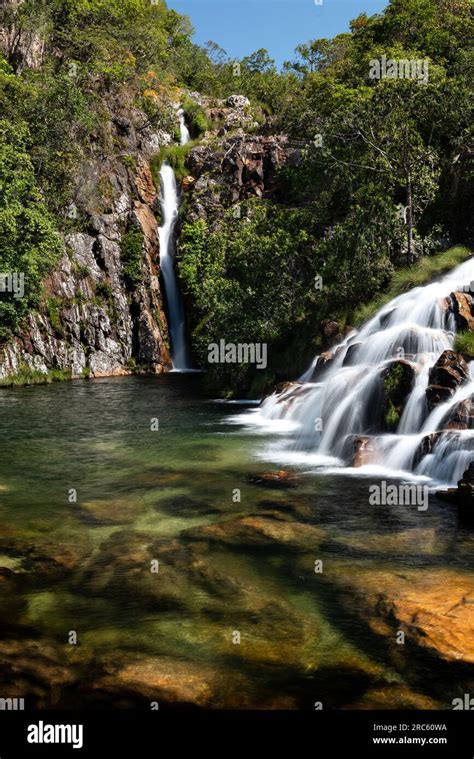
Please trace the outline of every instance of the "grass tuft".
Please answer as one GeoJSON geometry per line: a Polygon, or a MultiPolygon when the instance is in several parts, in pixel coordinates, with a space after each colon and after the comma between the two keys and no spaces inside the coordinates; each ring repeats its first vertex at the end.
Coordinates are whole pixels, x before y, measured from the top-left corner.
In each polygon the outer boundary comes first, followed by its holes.
{"type": "Polygon", "coordinates": [[[383,306],[392,299],[416,287],[428,284],[441,275],[455,268],[472,255],[471,251],[463,246],[457,246],[438,254],[424,257],[412,267],[406,267],[396,270],[393,275],[389,289],[369,302],[359,307],[352,316],[352,322],[357,326],[367,321],[383,306]]]}

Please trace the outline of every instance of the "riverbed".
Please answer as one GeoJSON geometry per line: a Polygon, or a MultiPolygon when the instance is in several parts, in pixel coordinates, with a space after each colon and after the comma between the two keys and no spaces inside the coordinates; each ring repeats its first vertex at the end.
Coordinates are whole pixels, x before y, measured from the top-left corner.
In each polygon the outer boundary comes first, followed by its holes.
{"type": "Polygon", "coordinates": [[[206,398],[200,376],[170,374],[156,377],[126,377],[0,390],[1,424],[0,503],[0,593],[2,600],[0,659],[1,695],[25,697],[31,707],[168,706],[251,709],[378,708],[451,708],[452,699],[473,691],[474,532],[460,522],[456,510],[432,495],[426,513],[409,506],[374,506],[369,503],[367,478],[329,474],[306,467],[285,467],[297,476],[287,484],[256,482],[257,474],[278,467],[265,453],[274,441],[266,431],[256,434],[235,422],[236,406],[206,398]]]}

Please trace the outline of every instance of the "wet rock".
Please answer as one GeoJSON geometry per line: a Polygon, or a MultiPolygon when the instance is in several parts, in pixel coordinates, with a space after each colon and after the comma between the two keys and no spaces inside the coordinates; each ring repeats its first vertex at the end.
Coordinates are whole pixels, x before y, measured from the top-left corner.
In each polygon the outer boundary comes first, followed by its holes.
{"type": "Polygon", "coordinates": [[[291,500],[264,500],[259,503],[259,513],[263,516],[271,515],[275,518],[278,513],[296,518],[296,520],[314,520],[315,512],[314,506],[303,499],[297,499],[292,496],[291,500]]]}
{"type": "Polygon", "coordinates": [[[354,451],[352,459],[352,466],[357,468],[369,464],[376,463],[377,459],[377,452],[372,439],[366,436],[361,436],[354,439],[354,451]]]}
{"type": "Polygon", "coordinates": [[[474,459],[470,464],[467,470],[463,473],[463,477],[457,482],[457,488],[449,488],[448,490],[438,491],[437,495],[442,499],[458,505],[459,515],[467,524],[474,524],[474,459]]]}
{"type": "Polygon", "coordinates": [[[312,388],[309,384],[303,384],[296,382],[292,382],[290,383],[282,383],[281,389],[278,392],[277,388],[274,392],[277,396],[277,404],[287,413],[293,404],[294,404],[302,397],[311,392],[312,388]]]}
{"type": "Polygon", "coordinates": [[[474,395],[469,398],[459,402],[451,411],[447,417],[442,421],[443,429],[454,430],[459,430],[474,429],[474,395]]]}
{"type": "Polygon", "coordinates": [[[356,569],[352,564],[350,572],[337,571],[332,573],[330,579],[342,590],[347,607],[363,618],[374,633],[395,641],[397,632],[404,631],[406,635],[406,647],[399,647],[408,651],[415,644],[427,654],[450,663],[474,663],[474,583],[470,575],[446,569],[394,572],[387,570],[375,571],[371,568],[356,569]]]}
{"type": "Polygon", "coordinates": [[[0,601],[2,612],[0,620],[0,627],[10,627],[15,625],[19,620],[21,614],[24,610],[26,606],[24,599],[19,595],[20,587],[14,572],[8,568],[0,566],[0,601]]]}
{"type": "Polygon", "coordinates": [[[63,578],[73,571],[79,564],[81,560],[81,553],[76,547],[52,541],[32,542],[16,537],[4,536],[0,540],[0,550],[8,556],[17,558],[20,563],[21,573],[28,574],[28,582],[33,585],[47,581],[52,581],[59,578],[63,578]]]}
{"type": "Polygon", "coordinates": [[[102,500],[88,501],[80,504],[76,512],[81,519],[86,522],[95,525],[117,525],[130,523],[136,520],[139,515],[143,512],[143,506],[136,498],[127,500],[102,500]]]}
{"type": "Polygon", "coordinates": [[[316,382],[320,381],[323,375],[330,366],[336,354],[330,351],[324,351],[318,356],[317,360],[311,379],[312,382],[316,382]]]}
{"type": "Polygon", "coordinates": [[[469,380],[469,370],[467,364],[462,355],[450,350],[445,350],[429,372],[429,382],[426,393],[430,409],[446,401],[453,396],[457,389],[469,380]]]}
{"type": "Polygon", "coordinates": [[[442,432],[435,432],[427,435],[423,437],[414,455],[414,461],[413,465],[415,469],[423,458],[429,454],[433,453],[434,449],[440,438],[442,432]]]}
{"type": "Polygon", "coordinates": [[[359,349],[364,343],[358,342],[354,342],[348,346],[344,357],[343,364],[344,367],[353,365],[353,363],[356,363],[356,355],[359,349]]]}
{"type": "Polygon", "coordinates": [[[156,701],[171,704],[191,705],[203,707],[210,706],[215,697],[217,673],[215,669],[194,663],[165,657],[151,657],[139,659],[120,668],[93,684],[94,689],[107,692],[122,698],[127,696],[134,700],[156,701]]]}
{"type": "Polygon", "coordinates": [[[463,292],[453,292],[450,296],[453,311],[455,315],[457,328],[460,330],[474,330],[474,312],[472,296],[471,294],[463,292]]]}
{"type": "Polygon", "coordinates": [[[264,548],[277,551],[283,547],[288,550],[303,551],[311,551],[321,541],[323,534],[320,529],[311,525],[290,521],[282,521],[277,513],[275,518],[256,516],[248,516],[193,529],[181,533],[185,539],[203,540],[239,548],[254,547],[264,548]]]}
{"type": "Polygon", "coordinates": [[[172,515],[190,517],[198,517],[222,514],[222,510],[210,505],[210,504],[201,502],[200,500],[185,496],[177,496],[172,498],[158,501],[155,506],[158,511],[163,511],[172,515]]]}
{"type": "Polygon", "coordinates": [[[46,708],[62,702],[62,690],[77,684],[78,675],[67,654],[75,653],[64,649],[69,648],[57,646],[46,640],[34,640],[21,638],[0,640],[0,678],[2,682],[2,697],[18,697],[25,698],[25,704],[27,708],[46,708]]]}
{"type": "Polygon", "coordinates": [[[86,595],[101,596],[120,600],[122,605],[132,607],[139,606],[151,611],[178,609],[185,607],[191,593],[188,580],[185,575],[176,565],[182,552],[180,545],[173,541],[161,541],[154,540],[144,533],[121,531],[115,533],[100,545],[99,550],[88,560],[84,561],[80,569],[71,580],[76,592],[86,595]],[[153,562],[158,562],[153,572],[153,562]]]}
{"type": "Polygon", "coordinates": [[[295,473],[284,470],[279,470],[277,471],[270,471],[251,476],[249,479],[254,484],[266,487],[285,488],[289,488],[296,487],[298,483],[298,479],[295,473]]]}
{"type": "Polygon", "coordinates": [[[343,709],[372,710],[426,710],[441,709],[441,704],[426,695],[412,691],[408,687],[391,683],[390,685],[376,687],[372,688],[365,692],[362,698],[343,707],[343,709]]]}

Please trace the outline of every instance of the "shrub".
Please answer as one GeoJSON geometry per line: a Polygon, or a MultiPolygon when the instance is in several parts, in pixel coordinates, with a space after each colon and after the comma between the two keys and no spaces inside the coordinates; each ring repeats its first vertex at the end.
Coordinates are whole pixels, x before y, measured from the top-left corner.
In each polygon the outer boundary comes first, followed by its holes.
{"type": "Polygon", "coordinates": [[[121,241],[121,256],[123,271],[127,285],[131,290],[135,290],[141,280],[142,274],[141,263],[144,240],[142,231],[132,229],[124,234],[121,241]]]}

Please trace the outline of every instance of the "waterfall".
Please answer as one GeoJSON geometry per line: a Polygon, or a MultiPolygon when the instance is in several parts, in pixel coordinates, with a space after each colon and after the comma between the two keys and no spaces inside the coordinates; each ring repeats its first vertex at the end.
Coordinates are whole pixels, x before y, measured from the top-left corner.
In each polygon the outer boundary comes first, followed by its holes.
{"type": "Polygon", "coordinates": [[[474,259],[470,258],[438,281],[400,295],[384,306],[357,332],[353,332],[332,350],[333,358],[321,373],[317,356],[299,381],[265,399],[258,410],[234,417],[230,420],[278,432],[280,440],[269,447],[278,461],[310,463],[320,466],[337,466],[348,472],[361,474],[377,472],[397,476],[421,477],[443,485],[454,485],[474,456],[474,430],[444,429],[457,404],[474,396],[474,361],[470,365],[470,381],[458,388],[451,398],[429,410],[426,395],[430,369],[445,350],[453,348],[456,328],[454,315],[445,302],[451,292],[461,290],[474,279],[474,259]],[[400,358],[415,374],[395,432],[387,434],[383,426],[384,371],[400,358]],[[355,438],[366,435],[370,441],[371,460],[354,470],[351,462],[355,438]],[[426,454],[421,446],[423,438],[436,432],[430,452],[426,454]],[[282,443],[281,433],[288,435],[282,443]]]}
{"type": "MultiPolygon", "coordinates": [[[[173,368],[176,371],[190,371],[191,362],[187,345],[184,309],[175,268],[175,261],[176,247],[174,234],[179,212],[179,195],[174,171],[166,161],[160,169],[161,191],[161,206],[163,223],[159,230],[160,254],[160,263],[168,309],[168,318],[173,368]]],[[[180,126],[180,142],[183,146],[189,141],[190,135],[185,123],[183,110],[179,109],[177,113],[180,126]]]]}

